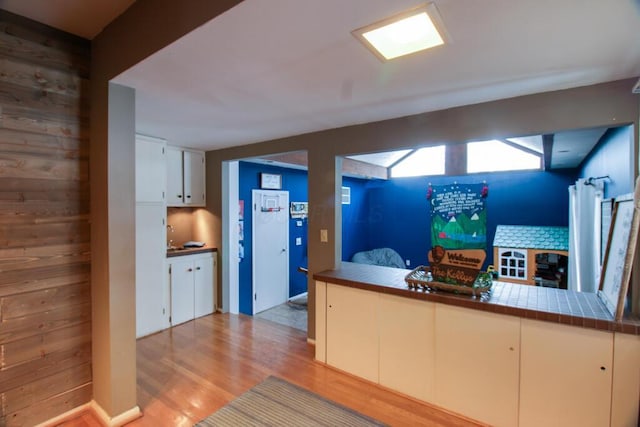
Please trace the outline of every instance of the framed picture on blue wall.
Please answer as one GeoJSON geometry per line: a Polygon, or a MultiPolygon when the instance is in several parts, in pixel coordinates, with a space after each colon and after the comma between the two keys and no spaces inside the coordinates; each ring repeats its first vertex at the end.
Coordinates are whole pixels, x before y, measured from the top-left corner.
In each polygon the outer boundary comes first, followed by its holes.
{"type": "Polygon", "coordinates": [[[280,174],[264,173],[260,173],[260,189],[271,189],[278,190],[282,189],[282,175],[280,174]]]}
{"type": "Polygon", "coordinates": [[[290,210],[291,218],[306,218],[308,215],[308,202],[291,202],[290,205],[290,210]]]}

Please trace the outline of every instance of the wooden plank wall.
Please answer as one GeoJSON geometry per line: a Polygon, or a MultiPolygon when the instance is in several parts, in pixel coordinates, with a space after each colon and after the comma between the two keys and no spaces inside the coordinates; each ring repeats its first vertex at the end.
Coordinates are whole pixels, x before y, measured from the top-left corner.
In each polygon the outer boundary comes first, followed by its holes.
{"type": "Polygon", "coordinates": [[[89,146],[89,108],[88,85],[90,62],[90,42],[0,10],[0,422],[0,426],[32,425],[51,418],[89,401],[92,396],[90,250],[88,158],[89,146]]]}

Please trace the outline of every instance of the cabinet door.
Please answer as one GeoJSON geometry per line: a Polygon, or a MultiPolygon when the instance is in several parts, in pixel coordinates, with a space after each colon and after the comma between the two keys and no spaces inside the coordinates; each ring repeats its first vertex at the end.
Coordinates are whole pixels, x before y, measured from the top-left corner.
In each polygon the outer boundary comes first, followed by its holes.
{"type": "Polygon", "coordinates": [[[171,282],[171,324],[175,325],[194,319],[194,265],[192,260],[177,260],[171,262],[171,268],[170,272],[171,282]]]}
{"type": "Polygon", "coordinates": [[[524,319],[522,319],[522,343],[520,409],[520,426],[602,426],[609,425],[611,395],[613,348],[613,334],[596,330],[524,319]]]}
{"type": "Polygon", "coordinates": [[[378,383],[378,348],[377,293],[331,284],[327,284],[326,352],[328,364],[342,370],[378,383]]]}
{"type": "Polygon", "coordinates": [[[163,203],[165,199],[166,173],[166,167],[165,150],[166,144],[160,140],[153,140],[138,136],[136,137],[135,164],[135,174],[136,202],[150,202],[163,203]]]}
{"type": "Polygon", "coordinates": [[[183,154],[180,148],[168,146],[166,150],[167,180],[167,202],[168,206],[181,206],[184,204],[183,175],[183,154]]]}
{"type": "Polygon", "coordinates": [[[380,294],[379,299],[380,350],[379,371],[379,381],[382,385],[425,401],[433,401],[434,371],[434,360],[435,354],[434,343],[435,303],[389,295],[380,294]]]}
{"type": "Polygon", "coordinates": [[[611,426],[636,426],[640,425],[639,413],[640,391],[640,336],[627,334],[614,333],[614,365],[612,381],[612,393],[611,426]]]}
{"type": "Polygon", "coordinates": [[[195,318],[213,313],[214,309],[214,259],[210,257],[202,258],[194,260],[194,287],[195,291],[194,310],[195,318]]]}
{"type": "Polygon", "coordinates": [[[494,314],[441,304],[436,304],[435,365],[435,403],[453,411],[495,426],[515,426],[518,422],[518,410],[520,318],[494,314]]]}
{"type": "Polygon", "coordinates": [[[201,206],[205,206],[205,165],[204,152],[184,151],[183,155],[184,157],[184,203],[190,205],[201,206]]]}
{"type": "Polygon", "coordinates": [[[165,270],[166,249],[164,240],[166,207],[162,204],[137,204],[136,211],[136,336],[141,337],[168,327],[168,307],[166,303],[165,270]]]}

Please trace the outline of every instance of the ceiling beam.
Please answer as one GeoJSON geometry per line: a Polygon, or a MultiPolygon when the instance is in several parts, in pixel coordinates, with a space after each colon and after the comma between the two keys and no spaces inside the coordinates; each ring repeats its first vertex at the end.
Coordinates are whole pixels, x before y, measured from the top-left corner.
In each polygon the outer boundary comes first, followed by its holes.
{"type": "Polygon", "coordinates": [[[552,153],[554,141],[554,134],[542,134],[543,146],[543,170],[546,171],[551,169],[552,161],[552,153]]]}
{"type": "Polygon", "coordinates": [[[303,151],[299,151],[263,156],[261,156],[261,159],[275,162],[295,165],[299,166],[308,167],[308,161],[307,150],[303,151]]]}
{"type": "MultiPolygon", "coordinates": [[[[342,171],[343,175],[363,177],[363,178],[388,179],[388,170],[384,167],[344,157],[342,163],[342,171]]],[[[308,165],[308,160],[307,151],[298,151],[294,152],[284,153],[265,156],[261,156],[262,160],[267,160],[279,163],[301,166],[307,169],[308,165]]]]}
{"type": "Polygon", "coordinates": [[[388,179],[388,169],[382,166],[372,164],[344,157],[342,163],[342,171],[343,175],[357,176],[372,179],[388,179]]]}

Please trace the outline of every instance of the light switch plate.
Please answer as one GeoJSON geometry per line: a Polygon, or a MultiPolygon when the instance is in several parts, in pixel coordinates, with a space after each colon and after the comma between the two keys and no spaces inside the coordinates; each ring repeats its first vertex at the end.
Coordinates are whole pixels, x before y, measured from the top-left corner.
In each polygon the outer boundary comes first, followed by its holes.
{"type": "Polygon", "coordinates": [[[297,237],[295,240],[296,247],[297,246],[298,246],[302,245],[302,241],[301,237],[297,237]]]}
{"type": "Polygon", "coordinates": [[[296,221],[296,226],[298,227],[302,227],[302,221],[296,221]]]}
{"type": "Polygon", "coordinates": [[[320,232],[320,241],[324,243],[328,242],[328,230],[326,229],[321,229],[320,232]]]}

